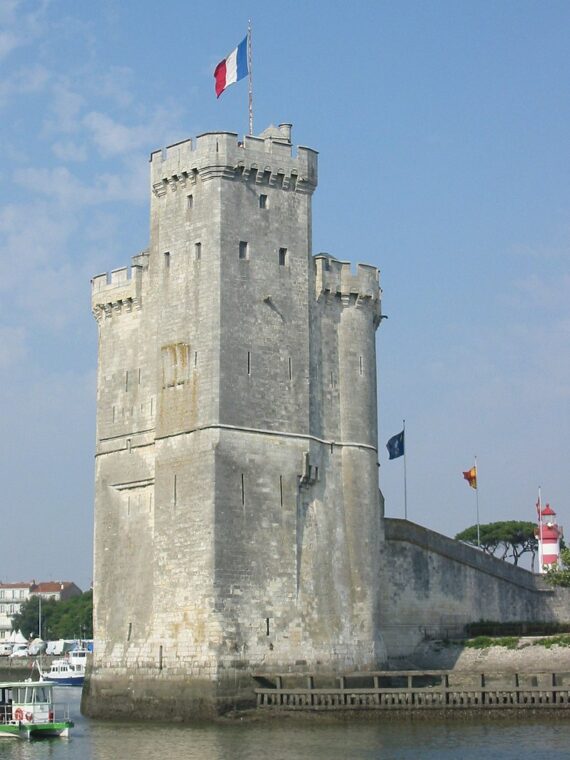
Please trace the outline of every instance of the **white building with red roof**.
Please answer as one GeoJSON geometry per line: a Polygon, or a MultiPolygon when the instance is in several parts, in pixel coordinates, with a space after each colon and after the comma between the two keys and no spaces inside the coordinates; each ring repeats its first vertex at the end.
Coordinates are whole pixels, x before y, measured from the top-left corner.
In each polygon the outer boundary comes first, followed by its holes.
{"type": "Polygon", "coordinates": [[[75,583],[66,581],[52,581],[36,583],[35,579],[33,581],[9,583],[0,583],[0,641],[7,639],[12,631],[12,617],[19,613],[23,604],[32,596],[38,596],[45,600],[52,599],[59,601],[80,595],[82,591],[75,583]]]}

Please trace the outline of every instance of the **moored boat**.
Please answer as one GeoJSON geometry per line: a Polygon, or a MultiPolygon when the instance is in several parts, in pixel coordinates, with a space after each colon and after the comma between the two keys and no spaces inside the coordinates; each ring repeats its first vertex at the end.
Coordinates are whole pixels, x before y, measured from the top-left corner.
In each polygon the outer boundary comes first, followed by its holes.
{"type": "Polygon", "coordinates": [[[42,680],[59,685],[77,686],[82,686],[84,681],[88,650],[83,649],[79,649],[68,652],[63,658],[54,659],[48,672],[42,672],[42,680]]]}
{"type": "Polygon", "coordinates": [[[69,719],[69,710],[67,706],[55,706],[53,699],[53,684],[42,681],[35,682],[29,681],[21,682],[6,682],[0,683],[0,737],[30,739],[53,736],[68,737],[70,728],[75,724],[69,719]]]}

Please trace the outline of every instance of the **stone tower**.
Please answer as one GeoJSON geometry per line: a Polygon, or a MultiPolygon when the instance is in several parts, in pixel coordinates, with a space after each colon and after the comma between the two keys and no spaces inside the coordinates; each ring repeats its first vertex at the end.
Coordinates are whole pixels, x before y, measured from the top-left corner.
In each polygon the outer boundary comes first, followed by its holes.
{"type": "Polygon", "coordinates": [[[99,330],[95,529],[95,651],[93,671],[84,699],[84,710],[99,717],[127,712],[155,715],[157,699],[177,718],[211,714],[250,697],[255,673],[316,671],[330,673],[377,667],[384,659],[377,609],[382,513],[378,484],[375,333],[381,315],[377,269],[359,264],[354,274],[349,263],[311,251],[311,196],[317,185],[317,153],[307,148],[292,149],[290,124],[239,141],[234,133],[208,133],[151,154],[151,230],[149,250],[133,257],[132,266],[92,279],[92,303],[99,330]]]}

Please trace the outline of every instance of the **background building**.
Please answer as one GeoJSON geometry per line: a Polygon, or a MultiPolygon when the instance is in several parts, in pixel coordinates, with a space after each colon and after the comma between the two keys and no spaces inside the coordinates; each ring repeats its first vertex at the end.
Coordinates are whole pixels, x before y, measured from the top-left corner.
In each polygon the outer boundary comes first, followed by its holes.
{"type": "Polygon", "coordinates": [[[74,582],[52,581],[38,583],[37,582],[0,583],[0,640],[7,638],[12,630],[12,619],[14,615],[19,613],[22,605],[32,596],[39,596],[46,600],[51,599],[58,601],[81,595],[82,591],[74,582]]]}

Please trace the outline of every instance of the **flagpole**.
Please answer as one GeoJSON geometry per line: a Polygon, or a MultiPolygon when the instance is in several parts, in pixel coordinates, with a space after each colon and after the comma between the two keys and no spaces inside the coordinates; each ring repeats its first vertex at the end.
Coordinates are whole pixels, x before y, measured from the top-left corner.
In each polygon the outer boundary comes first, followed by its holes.
{"type": "Polygon", "coordinates": [[[252,68],[252,36],[251,19],[248,22],[248,35],[247,33],[248,42],[247,46],[248,52],[248,65],[249,75],[248,79],[249,85],[249,134],[253,135],[254,122],[253,119],[253,91],[252,68]]]}
{"type": "Polygon", "coordinates": [[[406,455],[407,445],[405,433],[405,419],[403,420],[404,444],[404,498],[405,516],[406,521],[407,519],[407,476],[406,459],[406,455]]]}
{"type": "Polygon", "coordinates": [[[541,492],[541,488],[539,485],[538,492],[539,532],[539,574],[542,574],[543,570],[543,526],[542,515],[541,492]]]}
{"type": "Polygon", "coordinates": [[[478,496],[479,484],[479,480],[477,462],[477,458],[475,455],[474,460],[475,464],[476,482],[476,486],[475,490],[476,494],[476,507],[477,529],[477,544],[480,549],[480,530],[479,507],[479,500],[478,496]]]}

